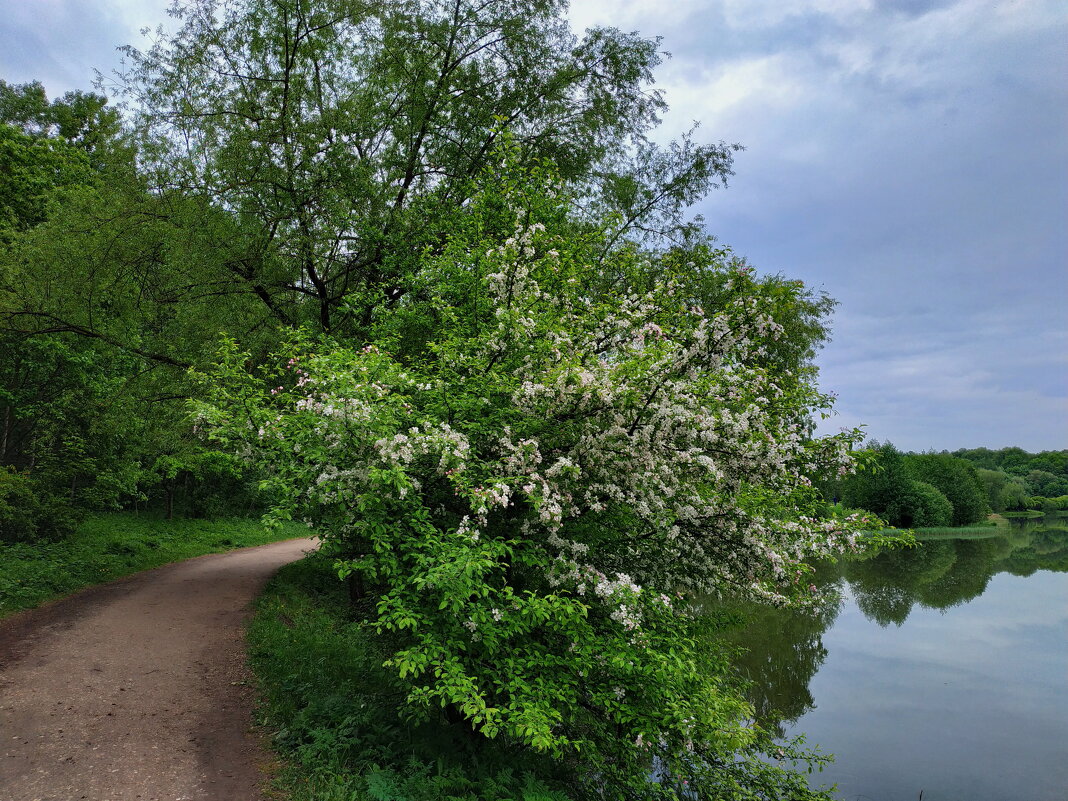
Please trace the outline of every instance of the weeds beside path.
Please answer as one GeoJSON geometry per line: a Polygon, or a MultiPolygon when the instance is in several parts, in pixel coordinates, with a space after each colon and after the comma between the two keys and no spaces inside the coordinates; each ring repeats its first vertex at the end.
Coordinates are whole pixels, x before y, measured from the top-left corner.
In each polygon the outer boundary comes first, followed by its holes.
{"type": "Polygon", "coordinates": [[[106,513],[89,516],[71,536],[57,541],[12,544],[0,543],[0,619],[20,610],[28,609],[74,591],[168,563],[203,555],[305,536],[308,530],[294,523],[270,531],[258,519],[242,518],[219,520],[176,519],[168,520],[152,515],[125,513],[106,513]]]}

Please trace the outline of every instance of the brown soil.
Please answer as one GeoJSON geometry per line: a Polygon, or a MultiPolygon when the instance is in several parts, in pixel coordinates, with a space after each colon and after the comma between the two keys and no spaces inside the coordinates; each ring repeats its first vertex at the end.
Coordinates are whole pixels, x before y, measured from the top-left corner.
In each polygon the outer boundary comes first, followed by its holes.
{"type": "Polygon", "coordinates": [[[0,801],[151,801],[258,801],[268,757],[251,728],[253,700],[245,658],[244,628],[254,596],[276,569],[314,547],[313,540],[293,540],[175,563],[91,589],[0,622],[0,801]]]}

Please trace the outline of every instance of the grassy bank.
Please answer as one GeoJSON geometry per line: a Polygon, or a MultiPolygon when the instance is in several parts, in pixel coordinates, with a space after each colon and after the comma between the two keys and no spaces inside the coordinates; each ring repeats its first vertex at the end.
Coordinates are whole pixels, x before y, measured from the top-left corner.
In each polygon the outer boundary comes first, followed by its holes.
{"type": "Polygon", "coordinates": [[[394,684],[394,674],[381,666],[395,646],[362,620],[369,609],[352,608],[328,558],[314,556],[284,567],[261,595],[249,633],[251,662],[259,680],[263,703],[260,720],[275,732],[274,741],[283,761],[274,791],[290,801],[418,801],[566,801],[561,766],[508,748],[506,743],[465,736],[463,727],[448,726],[439,714],[421,723],[402,716],[404,696],[394,684]]]}
{"type": "Polygon", "coordinates": [[[88,517],[71,536],[54,542],[6,544],[0,543],[0,618],[82,588],[181,559],[307,535],[307,528],[293,524],[271,531],[256,519],[197,520],[183,519],[167,520],[152,516],[127,513],[106,513],[88,517]]]}
{"type": "Polygon", "coordinates": [[[1023,511],[1003,512],[1002,516],[1008,519],[1037,519],[1049,517],[1050,518],[1061,518],[1068,517],[1068,510],[1052,510],[1048,511],[1032,510],[1023,511]]]}
{"type": "Polygon", "coordinates": [[[920,539],[943,537],[956,537],[960,538],[973,537],[987,537],[1002,536],[1009,525],[1006,521],[987,520],[983,522],[968,526],[946,527],[931,527],[914,529],[915,536],[920,539]]]}

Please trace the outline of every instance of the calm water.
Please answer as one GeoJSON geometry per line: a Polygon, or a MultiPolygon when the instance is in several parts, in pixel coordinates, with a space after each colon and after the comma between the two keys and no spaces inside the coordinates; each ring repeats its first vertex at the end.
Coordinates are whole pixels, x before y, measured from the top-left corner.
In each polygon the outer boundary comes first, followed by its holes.
{"type": "Polygon", "coordinates": [[[762,717],[777,709],[785,718],[778,730],[787,735],[802,734],[837,758],[813,783],[838,785],[838,796],[846,801],[917,801],[922,790],[922,801],[1065,801],[1068,797],[1068,519],[1015,525],[996,538],[931,540],[916,550],[886,554],[868,561],[839,565],[820,579],[840,586],[842,601],[814,616],[748,609],[750,623],[735,639],[751,650],[739,661],[755,683],[753,699],[762,717]]]}

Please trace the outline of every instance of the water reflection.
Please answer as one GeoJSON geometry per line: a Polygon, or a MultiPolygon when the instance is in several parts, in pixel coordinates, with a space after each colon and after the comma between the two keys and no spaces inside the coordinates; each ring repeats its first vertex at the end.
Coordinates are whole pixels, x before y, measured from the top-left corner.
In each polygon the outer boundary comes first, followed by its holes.
{"type": "MultiPolygon", "coordinates": [[[[820,609],[808,612],[792,612],[757,604],[734,604],[729,608],[745,621],[744,625],[727,633],[728,642],[741,647],[734,661],[742,676],[750,682],[749,697],[754,706],[756,721],[783,737],[783,722],[794,720],[813,707],[814,703],[808,684],[828,654],[820,637],[834,622],[841,608],[841,599],[837,598],[820,609]]],[[[820,583],[838,580],[829,574],[819,579],[820,583]]]]}
{"type": "Polygon", "coordinates": [[[992,577],[1002,571],[1026,577],[1041,569],[1068,572],[1068,521],[1062,518],[1045,522],[1015,525],[999,531],[999,536],[971,538],[946,538],[923,540],[919,548],[885,553],[867,560],[842,563],[841,572],[865,616],[883,626],[904,623],[915,604],[943,611],[967,602],[982,595],[992,577]]]}
{"type": "MultiPolygon", "coordinates": [[[[1038,570],[1068,572],[1068,518],[1053,518],[1012,524],[983,535],[962,538],[944,537],[922,540],[918,548],[886,552],[870,558],[821,567],[814,580],[822,586],[834,585],[851,595],[865,618],[883,627],[903,625],[916,606],[944,611],[981,597],[993,576],[1003,572],[1026,577],[1038,570]]],[[[741,674],[752,682],[750,698],[755,707],[757,720],[782,735],[784,726],[815,707],[809,683],[828,655],[822,636],[833,625],[843,606],[840,598],[818,610],[807,612],[786,611],[753,604],[733,604],[728,607],[746,622],[726,635],[730,642],[742,648],[735,660],[741,674]]]]}

